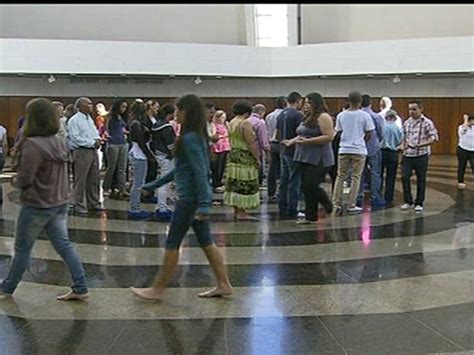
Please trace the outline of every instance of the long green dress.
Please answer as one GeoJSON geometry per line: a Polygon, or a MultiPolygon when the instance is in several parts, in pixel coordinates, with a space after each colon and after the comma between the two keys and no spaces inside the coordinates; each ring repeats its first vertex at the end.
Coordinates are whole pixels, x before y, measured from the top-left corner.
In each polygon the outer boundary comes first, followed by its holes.
{"type": "Polygon", "coordinates": [[[243,136],[241,127],[242,121],[233,128],[229,128],[229,136],[231,148],[227,161],[226,170],[226,181],[224,197],[224,202],[226,205],[243,209],[252,209],[258,207],[260,203],[258,173],[258,169],[255,160],[246,143],[243,136]]]}

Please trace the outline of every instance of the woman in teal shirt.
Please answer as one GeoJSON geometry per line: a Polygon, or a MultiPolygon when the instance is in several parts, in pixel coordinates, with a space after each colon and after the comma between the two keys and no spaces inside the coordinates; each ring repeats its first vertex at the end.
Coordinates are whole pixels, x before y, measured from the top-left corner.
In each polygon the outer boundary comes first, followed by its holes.
{"type": "Polygon", "coordinates": [[[175,154],[176,160],[175,169],[161,178],[142,186],[142,190],[153,191],[163,185],[175,180],[178,199],[172,219],[166,243],[166,249],[163,265],[150,288],[132,288],[132,292],[145,299],[160,300],[167,285],[171,279],[178,262],[180,245],[190,227],[192,227],[199,243],[209,261],[217,279],[217,286],[209,291],[200,293],[200,297],[226,296],[232,294],[232,289],[222,257],[212,239],[210,232],[209,216],[212,203],[212,193],[210,183],[210,169],[208,141],[206,127],[206,113],[202,100],[195,95],[185,95],[177,101],[177,119],[181,126],[181,134],[177,140],[175,154]]]}

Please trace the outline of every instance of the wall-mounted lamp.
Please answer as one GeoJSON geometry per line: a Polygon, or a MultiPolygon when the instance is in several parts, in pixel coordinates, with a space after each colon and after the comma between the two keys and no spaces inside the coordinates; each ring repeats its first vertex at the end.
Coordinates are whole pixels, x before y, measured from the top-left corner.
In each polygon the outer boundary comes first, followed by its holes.
{"type": "Polygon", "coordinates": [[[195,78],[194,83],[197,85],[201,84],[203,82],[199,76],[195,78]]]}
{"type": "Polygon", "coordinates": [[[49,83],[53,83],[57,80],[56,79],[54,75],[50,75],[47,80],[48,80],[49,83]]]}
{"type": "Polygon", "coordinates": [[[394,84],[400,83],[402,79],[397,75],[392,79],[392,80],[394,84]]]}

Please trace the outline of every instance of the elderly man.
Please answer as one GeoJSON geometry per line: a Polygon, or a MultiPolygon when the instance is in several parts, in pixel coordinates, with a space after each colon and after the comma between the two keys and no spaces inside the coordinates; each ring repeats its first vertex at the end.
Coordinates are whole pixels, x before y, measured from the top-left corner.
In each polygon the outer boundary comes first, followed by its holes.
{"type": "Polygon", "coordinates": [[[267,129],[264,119],[266,108],[263,104],[256,104],[253,108],[253,113],[248,119],[252,125],[256,136],[257,141],[257,145],[259,149],[260,159],[259,180],[259,184],[262,185],[263,181],[264,173],[265,153],[270,150],[270,144],[268,136],[267,129]]]}
{"type": "Polygon", "coordinates": [[[74,102],[78,112],[69,119],[68,126],[68,133],[73,151],[74,177],[74,201],[75,213],[79,215],[86,215],[88,209],[98,211],[104,211],[99,199],[100,197],[100,185],[99,164],[97,151],[100,147],[101,141],[93,119],[90,114],[93,108],[92,101],[86,97],[81,97],[74,102]],[[87,202],[87,208],[84,202],[84,194],[87,202]]]}

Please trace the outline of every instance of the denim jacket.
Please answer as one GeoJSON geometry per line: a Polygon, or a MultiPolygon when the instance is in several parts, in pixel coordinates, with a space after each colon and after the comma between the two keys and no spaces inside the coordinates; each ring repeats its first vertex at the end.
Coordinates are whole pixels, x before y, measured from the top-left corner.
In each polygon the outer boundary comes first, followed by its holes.
{"type": "Polygon", "coordinates": [[[177,192],[180,200],[192,203],[197,203],[198,207],[196,213],[205,214],[209,214],[212,203],[212,192],[210,184],[210,172],[209,151],[205,139],[199,136],[194,132],[189,132],[182,135],[181,149],[175,158],[176,160],[175,168],[164,176],[146,185],[158,188],[170,182],[174,179],[175,180],[177,192]]]}

